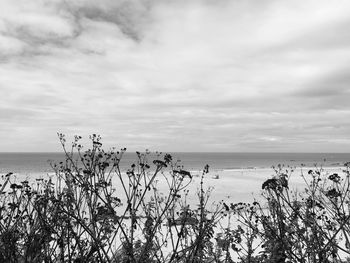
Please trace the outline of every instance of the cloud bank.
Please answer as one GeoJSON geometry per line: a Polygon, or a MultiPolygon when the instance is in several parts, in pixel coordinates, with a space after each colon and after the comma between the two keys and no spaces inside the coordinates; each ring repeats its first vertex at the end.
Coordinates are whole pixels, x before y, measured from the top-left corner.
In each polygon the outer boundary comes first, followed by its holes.
{"type": "Polygon", "coordinates": [[[58,0],[15,1],[3,0],[0,12],[0,101],[0,151],[59,151],[56,132],[84,135],[100,133],[108,146],[126,146],[132,150],[193,151],[350,152],[350,126],[347,121],[350,116],[349,96],[350,88],[350,34],[347,30],[350,26],[350,3],[346,1],[331,2],[323,0],[292,1],[262,0],[233,1],[223,0],[164,1],[156,0],[103,0],[99,1],[81,0],[72,1],[58,0]]]}

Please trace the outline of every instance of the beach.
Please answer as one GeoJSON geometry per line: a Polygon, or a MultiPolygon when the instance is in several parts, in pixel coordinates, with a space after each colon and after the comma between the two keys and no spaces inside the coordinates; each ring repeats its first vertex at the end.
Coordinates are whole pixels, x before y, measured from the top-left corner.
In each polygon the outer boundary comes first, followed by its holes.
{"type": "MultiPolygon", "coordinates": [[[[61,176],[76,180],[71,191],[63,180],[58,192],[51,192],[54,196],[58,193],[64,193],[65,198],[74,198],[74,200],[85,200],[74,212],[80,215],[90,216],[92,212],[87,209],[88,203],[84,198],[91,195],[104,196],[104,200],[111,201],[104,204],[100,197],[96,198],[97,205],[94,209],[98,211],[95,219],[105,222],[119,222],[114,227],[122,226],[126,233],[134,238],[135,242],[144,238],[146,224],[150,214],[157,217],[162,218],[157,230],[163,243],[162,252],[170,255],[174,247],[167,242],[176,242],[178,236],[172,237],[164,234],[173,232],[178,234],[183,225],[183,215],[186,214],[186,225],[189,225],[188,231],[195,231],[201,211],[205,211],[205,218],[213,220],[212,235],[212,242],[217,238],[223,238],[223,231],[228,228],[232,230],[239,229],[240,223],[231,205],[238,203],[252,203],[257,200],[265,212],[267,200],[262,196],[262,186],[265,181],[281,174],[285,174],[288,178],[288,186],[287,190],[291,193],[303,192],[312,177],[311,169],[320,173],[322,178],[327,178],[334,173],[343,176],[343,166],[302,166],[252,167],[228,169],[222,169],[214,168],[204,172],[200,169],[182,170],[182,166],[175,172],[169,166],[161,165],[163,168],[154,176],[154,165],[145,171],[136,166],[134,172],[127,171],[124,166],[120,173],[110,168],[103,173],[97,162],[93,169],[88,170],[80,169],[78,177],[75,170],[61,170],[61,176]],[[200,200],[199,196],[201,183],[208,199],[204,198],[206,204],[200,208],[200,200]],[[180,182],[182,182],[182,189],[173,195],[168,193],[180,182]],[[107,213],[109,205],[114,210],[112,214],[107,213]],[[175,203],[167,203],[167,200],[175,200],[175,203]],[[134,213],[128,208],[133,205],[134,213]],[[134,224],[131,218],[135,219],[134,224]],[[152,180],[152,184],[147,184],[152,180]],[[114,217],[113,221],[108,221],[114,217]]],[[[50,192],[59,186],[57,174],[46,166],[40,166],[37,159],[35,162],[20,163],[18,171],[13,174],[6,190],[11,195],[11,188],[17,189],[18,185],[23,185],[23,181],[28,181],[28,185],[35,191],[42,185],[49,185],[50,192]]],[[[113,242],[113,249],[120,252],[123,234],[119,231],[113,242]]],[[[262,250],[260,246],[261,239],[257,238],[254,242],[257,247],[256,253],[262,250]]],[[[38,197],[46,195],[44,191],[37,191],[38,197]]],[[[238,256],[231,251],[233,258],[238,259],[238,256]]],[[[191,232],[193,238],[195,232],[191,232]]]]}
{"type": "MultiPolygon", "coordinates": [[[[194,204],[196,200],[196,193],[198,189],[203,168],[207,163],[209,166],[209,173],[204,175],[204,188],[213,187],[210,200],[214,202],[219,202],[223,200],[230,200],[230,202],[251,202],[260,195],[262,183],[276,174],[272,166],[285,165],[282,171],[286,173],[286,169],[295,169],[290,178],[290,189],[304,187],[305,185],[301,177],[301,173],[307,174],[308,170],[323,166],[324,171],[329,173],[336,172],[341,174],[344,163],[350,160],[350,154],[338,153],[172,153],[173,161],[183,166],[182,169],[189,171],[192,175],[192,181],[188,188],[190,191],[189,200],[194,204]]],[[[62,153],[0,153],[0,174],[3,175],[12,172],[16,178],[17,183],[26,180],[35,183],[35,179],[40,178],[55,177],[54,171],[50,165],[50,160],[57,163],[65,158],[62,153]]],[[[121,160],[120,167],[123,174],[130,168],[131,164],[138,160],[135,153],[127,152],[121,160]]],[[[168,190],[166,182],[160,173],[157,177],[159,191],[164,192],[168,190]]],[[[152,169],[154,166],[152,161],[156,156],[151,154],[148,161],[152,169]]],[[[169,167],[164,170],[164,176],[169,176],[169,167]]],[[[115,187],[118,189],[118,180],[113,179],[115,187]]]]}
{"type": "MultiPolygon", "coordinates": [[[[276,171],[272,168],[247,168],[245,169],[227,169],[215,170],[203,175],[203,188],[205,191],[210,190],[208,204],[208,208],[213,208],[222,202],[228,203],[228,204],[241,202],[246,203],[251,203],[255,201],[267,202],[262,197],[262,185],[266,180],[276,176],[276,171]]],[[[183,199],[186,195],[186,203],[192,208],[196,208],[199,202],[198,196],[202,174],[202,171],[198,170],[194,171],[190,171],[192,179],[184,178],[183,186],[187,186],[179,193],[183,199]]],[[[289,176],[289,189],[291,193],[304,191],[307,186],[305,181],[301,175],[303,174],[306,180],[311,179],[311,176],[307,174],[309,170],[316,169],[315,167],[295,167],[293,172],[287,169],[282,170],[289,176]]],[[[12,183],[19,183],[25,180],[29,181],[30,185],[35,189],[37,183],[36,179],[51,179],[54,184],[57,178],[55,172],[49,172],[43,173],[33,172],[31,173],[14,173],[12,179],[12,183]]],[[[166,196],[169,191],[169,187],[166,178],[170,179],[171,174],[168,169],[156,176],[153,184],[159,194],[166,196]]],[[[124,192],[119,178],[114,172],[111,175],[115,196],[119,197],[122,201],[126,201],[124,192]]],[[[342,174],[344,167],[339,166],[337,167],[323,167],[322,175],[326,177],[334,173],[342,174]]],[[[127,180],[127,176],[125,172],[122,173],[123,180],[127,180]]],[[[148,175],[152,175],[151,171],[148,175]]]]}
{"type": "MultiPolygon", "coordinates": [[[[210,203],[218,203],[222,201],[231,203],[246,202],[252,202],[255,200],[261,200],[262,184],[267,180],[277,175],[273,168],[254,168],[252,169],[240,169],[213,171],[204,175],[204,189],[212,188],[210,196],[210,203]]],[[[294,172],[290,173],[289,182],[289,189],[291,192],[304,190],[307,186],[302,176],[300,175],[304,174],[306,179],[310,178],[308,171],[316,168],[314,167],[299,167],[294,168],[294,172]]],[[[189,194],[188,196],[189,204],[195,205],[198,201],[197,193],[199,189],[201,177],[201,172],[196,171],[192,171],[193,177],[191,184],[188,185],[189,194]]],[[[335,173],[342,174],[344,167],[323,167],[323,176],[327,177],[329,175],[335,173]]],[[[166,184],[160,176],[158,186],[160,192],[166,192],[167,188],[166,184]]]]}

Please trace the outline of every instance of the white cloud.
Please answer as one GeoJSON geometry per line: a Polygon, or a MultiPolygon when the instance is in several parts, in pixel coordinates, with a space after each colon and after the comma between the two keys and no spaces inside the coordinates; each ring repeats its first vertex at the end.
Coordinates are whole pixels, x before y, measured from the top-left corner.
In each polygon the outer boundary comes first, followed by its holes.
{"type": "Polygon", "coordinates": [[[15,38],[2,35],[0,35],[0,60],[8,56],[12,56],[17,54],[21,52],[24,48],[25,44],[19,40],[15,38]]]}
{"type": "Polygon", "coordinates": [[[345,1],[334,3],[327,1],[256,1],[207,1],[203,0],[183,1],[96,1],[84,0],[71,2],[61,1],[5,1],[0,16],[0,90],[5,95],[0,98],[1,107],[0,124],[6,127],[0,140],[1,151],[36,150],[55,150],[55,131],[61,131],[71,134],[101,133],[109,144],[126,146],[133,148],[184,151],[269,151],[348,151],[339,143],[332,143],[330,139],[347,144],[350,127],[343,124],[350,114],[346,98],[349,92],[348,61],[350,57],[350,40],[348,36],[350,4],[345,1]],[[15,144],[16,138],[21,138],[21,145],[15,144]]]}

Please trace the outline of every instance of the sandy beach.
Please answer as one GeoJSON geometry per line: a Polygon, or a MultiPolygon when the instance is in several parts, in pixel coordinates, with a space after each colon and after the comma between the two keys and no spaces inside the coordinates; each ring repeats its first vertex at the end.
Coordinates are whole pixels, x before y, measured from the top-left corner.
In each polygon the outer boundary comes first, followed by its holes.
{"type": "MultiPolygon", "coordinates": [[[[265,202],[261,195],[262,191],[262,184],[268,179],[273,177],[277,173],[271,168],[251,168],[247,169],[232,169],[214,170],[204,175],[203,185],[205,189],[211,188],[210,198],[206,207],[209,212],[214,212],[216,207],[222,201],[227,204],[243,202],[246,203],[251,203],[256,200],[261,202],[263,206],[265,202]]],[[[196,210],[199,203],[198,195],[202,173],[201,171],[191,171],[192,181],[187,177],[184,178],[184,183],[189,183],[185,189],[180,193],[183,201],[186,195],[186,203],[192,211],[196,210]]],[[[303,191],[306,186],[306,183],[301,175],[303,174],[307,180],[312,177],[307,173],[315,167],[298,167],[290,174],[289,187],[290,192],[303,191]]],[[[115,209],[117,214],[124,218],[122,219],[125,226],[129,227],[131,222],[128,214],[124,214],[126,207],[126,200],[124,191],[119,178],[116,174],[113,174],[112,179],[113,188],[115,189],[114,196],[120,198],[123,205],[115,209]]],[[[55,184],[55,173],[50,173],[45,175],[36,173],[34,174],[15,174],[15,181],[18,183],[24,180],[28,180],[34,189],[38,182],[34,179],[41,178],[46,179],[50,177],[55,184]]],[[[166,170],[163,174],[159,173],[156,177],[154,182],[154,186],[157,190],[159,195],[163,195],[166,197],[169,190],[166,179],[171,176],[166,170]]],[[[222,217],[220,221],[213,230],[215,234],[221,233],[222,227],[233,226],[238,223],[229,217],[222,217]]],[[[337,173],[342,176],[343,167],[327,167],[323,168],[322,175],[327,178],[330,174],[337,173]]],[[[153,191],[147,191],[145,198],[146,203],[151,200],[154,193],[153,191]]],[[[135,232],[135,237],[142,237],[142,228],[138,228],[135,232]]],[[[127,173],[122,173],[123,182],[127,184],[128,177],[127,173]]],[[[166,220],[160,227],[166,233],[166,220]]],[[[164,252],[171,252],[171,247],[164,246],[164,252]]],[[[120,240],[117,239],[115,246],[121,245],[120,240]]],[[[141,189],[145,185],[141,184],[141,189]]],[[[144,218],[144,214],[139,216],[144,218]]],[[[179,211],[180,207],[175,210],[179,211]]]]}
{"type": "MultiPolygon", "coordinates": [[[[244,202],[252,202],[261,199],[262,183],[268,179],[276,175],[275,171],[271,168],[254,168],[250,169],[239,169],[214,171],[210,172],[204,176],[204,189],[212,188],[210,199],[211,203],[216,203],[223,201],[231,203],[244,202]]],[[[313,167],[298,167],[291,174],[289,184],[289,189],[292,191],[302,191],[306,186],[305,182],[301,175],[304,174],[306,178],[311,178],[306,174],[310,170],[315,168],[313,167]]],[[[191,183],[188,187],[189,192],[188,199],[190,205],[195,205],[198,201],[197,193],[200,185],[201,173],[193,171],[193,179],[191,183]]],[[[336,173],[342,174],[343,167],[325,167],[323,172],[324,176],[328,176],[329,174],[336,173]]],[[[158,190],[165,193],[168,190],[164,180],[163,181],[159,175],[158,180],[158,190]]]]}
{"type": "MultiPolygon", "coordinates": [[[[251,168],[247,169],[237,169],[217,170],[211,171],[207,174],[204,175],[204,189],[212,188],[209,203],[218,203],[222,201],[231,203],[242,202],[252,202],[261,198],[262,185],[264,181],[276,175],[275,171],[271,168],[251,168]]],[[[291,174],[289,184],[289,188],[291,191],[302,190],[306,186],[301,174],[304,174],[307,179],[308,177],[307,172],[315,167],[297,167],[291,174]]],[[[192,177],[191,183],[185,188],[189,191],[187,197],[188,204],[195,206],[198,202],[198,198],[197,193],[199,189],[201,177],[201,171],[191,171],[192,177]]],[[[55,173],[49,173],[43,174],[41,173],[21,173],[15,174],[13,181],[19,183],[24,180],[28,180],[33,186],[37,185],[35,179],[42,178],[52,178],[52,181],[55,182],[55,173]]],[[[169,189],[164,176],[170,176],[166,170],[163,175],[159,174],[155,180],[156,187],[160,193],[166,194],[169,190],[169,189]]],[[[117,196],[123,196],[123,191],[119,179],[114,175],[112,182],[117,196]]],[[[323,172],[324,176],[334,173],[342,174],[343,167],[324,167],[323,172]]],[[[188,182],[188,179],[183,182],[188,182]]],[[[122,175],[126,177],[125,173],[122,175]]]]}

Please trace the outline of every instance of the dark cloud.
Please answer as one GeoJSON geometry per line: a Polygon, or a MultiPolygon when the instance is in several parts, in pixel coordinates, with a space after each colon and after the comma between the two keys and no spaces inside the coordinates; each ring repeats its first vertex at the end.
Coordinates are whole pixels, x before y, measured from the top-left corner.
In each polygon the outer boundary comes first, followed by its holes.
{"type": "Polygon", "coordinates": [[[142,37],[143,33],[143,28],[149,19],[149,12],[152,6],[151,1],[106,1],[97,1],[65,2],[64,7],[76,17],[77,21],[86,18],[98,21],[103,21],[115,24],[126,36],[138,42],[142,37]]]}

